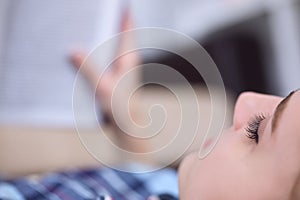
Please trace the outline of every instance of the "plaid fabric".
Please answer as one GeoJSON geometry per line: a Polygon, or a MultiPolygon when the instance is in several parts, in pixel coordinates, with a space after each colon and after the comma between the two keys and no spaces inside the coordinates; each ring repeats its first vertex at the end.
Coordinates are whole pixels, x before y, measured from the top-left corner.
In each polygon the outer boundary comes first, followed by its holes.
{"type": "Polygon", "coordinates": [[[23,178],[7,181],[0,181],[0,199],[7,200],[41,200],[45,199],[56,200],[107,200],[111,199],[118,200],[127,200],[164,199],[168,200],[177,199],[170,195],[165,194],[159,195],[152,195],[150,194],[153,190],[149,184],[154,181],[148,181],[150,177],[153,178],[152,175],[145,176],[141,175],[117,171],[109,168],[103,168],[99,169],[93,169],[53,173],[46,175],[39,180],[35,180],[27,178],[23,178]]]}

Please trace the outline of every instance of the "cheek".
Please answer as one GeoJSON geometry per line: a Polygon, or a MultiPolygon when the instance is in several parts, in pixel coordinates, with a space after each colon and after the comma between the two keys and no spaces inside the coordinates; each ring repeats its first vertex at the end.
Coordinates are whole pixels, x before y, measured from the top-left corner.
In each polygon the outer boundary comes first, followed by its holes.
{"type": "Polygon", "coordinates": [[[197,158],[197,157],[196,153],[192,153],[190,154],[184,158],[184,159],[181,163],[179,167],[179,185],[180,193],[182,193],[186,191],[188,187],[189,183],[189,177],[191,176],[191,172],[194,168],[194,164],[197,158]]]}
{"type": "Polygon", "coordinates": [[[210,196],[215,192],[211,191],[214,187],[212,186],[214,178],[214,173],[211,173],[215,170],[211,167],[216,165],[212,159],[208,158],[211,156],[206,157],[203,161],[198,159],[198,152],[189,155],[189,156],[184,159],[180,166],[179,171],[179,183],[180,195],[180,199],[187,199],[191,200],[198,199],[211,199],[210,196]]]}
{"type": "Polygon", "coordinates": [[[198,182],[202,181],[204,176],[212,171],[215,171],[226,162],[233,159],[239,151],[231,151],[239,146],[234,140],[230,139],[235,135],[231,134],[223,133],[223,134],[215,147],[211,153],[207,157],[202,160],[198,159],[198,152],[192,153],[185,158],[181,163],[179,170],[179,174],[180,182],[185,183],[193,179],[197,179],[195,175],[201,176],[198,182]]]}
{"type": "Polygon", "coordinates": [[[220,194],[226,193],[223,191],[232,179],[233,174],[229,174],[233,171],[227,170],[232,168],[226,164],[226,160],[224,160],[225,155],[224,151],[220,151],[220,149],[215,149],[212,154],[200,161],[197,153],[192,154],[185,158],[180,167],[179,172],[180,199],[187,199],[191,200],[196,199],[208,199],[206,200],[214,199],[218,199],[220,194]]]}
{"type": "Polygon", "coordinates": [[[239,186],[244,185],[243,180],[246,180],[246,173],[241,161],[241,157],[245,156],[245,149],[240,147],[241,142],[237,142],[235,138],[239,138],[235,135],[228,133],[230,135],[226,135],[226,138],[222,137],[215,149],[203,160],[199,160],[196,153],[189,155],[182,163],[179,170],[180,199],[208,199],[206,200],[215,199],[235,199],[230,195],[236,195],[241,196],[243,195],[238,192],[245,193],[239,186]],[[239,187],[239,191],[235,191],[238,189],[239,187]]]}
{"type": "MultiPolygon", "coordinates": [[[[193,153],[184,159],[184,160],[181,164],[179,170],[179,179],[180,199],[187,199],[191,200],[196,199],[207,199],[208,195],[204,193],[209,193],[212,191],[208,191],[204,184],[204,183],[209,184],[212,175],[210,170],[205,167],[207,158],[203,160],[199,160],[197,156],[197,153],[193,153]]],[[[208,187],[209,190],[212,187],[208,187]]]]}

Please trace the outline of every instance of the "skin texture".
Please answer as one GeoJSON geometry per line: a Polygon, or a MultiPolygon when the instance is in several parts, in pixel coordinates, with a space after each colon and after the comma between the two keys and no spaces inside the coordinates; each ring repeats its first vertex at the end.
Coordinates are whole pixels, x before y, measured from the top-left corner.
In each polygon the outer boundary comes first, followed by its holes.
{"type": "Polygon", "coordinates": [[[234,120],[233,126],[228,130],[224,131],[218,143],[211,153],[203,160],[198,160],[198,152],[191,154],[185,158],[180,167],[179,172],[180,199],[185,199],[194,200],[199,199],[210,200],[225,199],[254,200],[272,200],[299,199],[299,185],[300,159],[299,155],[300,151],[300,124],[298,120],[300,117],[300,92],[296,91],[282,107],[284,107],[277,118],[277,123],[276,127],[272,129],[272,123],[274,116],[274,111],[278,105],[283,99],[279,97],[259,94],[250,92],[242,93],[239,97],[235,107],[234,120]],[[247,133],[245,129],[248,125],[249,120],[257,114],[263,114],[267,117],[260,123],[258,131],[259,139],[258,144],[247,137],[247,133]]]}

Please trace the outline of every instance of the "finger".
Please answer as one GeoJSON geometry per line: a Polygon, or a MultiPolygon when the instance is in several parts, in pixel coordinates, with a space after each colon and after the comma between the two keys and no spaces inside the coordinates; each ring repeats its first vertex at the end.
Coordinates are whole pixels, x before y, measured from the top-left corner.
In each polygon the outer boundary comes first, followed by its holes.
{"type": "MultiPolygon", "coordinates": [[[[130,52],[119,57],[115,63],[115,67],[113,68],[113,72],[115,73],[119,73],[123,74],[132,69],[132,68],[140,63],[140,58],[137,52],[130,52]]],[[[118,50],[119,55],[129,50],[134,49],[135,44],[134,35],[128,32],[124,34],[123,35],[120,42],[120,47],[118,50]]],[[[127,31],[133,28],[133,22],[132,17],[129,11],[128,10],[124,13],[121,27],[122,31],[127,31]]]]}
{"type": "Polygon", "coordinates": [[[128,9],[124,12],[122,21],[121,26],[121,31],[126,31],[133,28],[133,19],[131,14],[128,9]]]}
{"type": "Polygon", "coordinates": [[[76,52],[74,53],[72,53],[70,57],[70,60],[74,67],[77,67],[75,68],[79,69],[83,62],[85,58],[85,57],[84,53],[76,52]]]}
{"type": "Polygon", "coordinates": [[[73,64],[75,68],[77,68],[80,73],[84,76],[94,89],[95,88],[96,88],[98,84],[98,74],[95,67],[91,61],[89,60],[85,60],[86,56],[86,54],[81,52],[72,53],[70,59],[73,64]]]}

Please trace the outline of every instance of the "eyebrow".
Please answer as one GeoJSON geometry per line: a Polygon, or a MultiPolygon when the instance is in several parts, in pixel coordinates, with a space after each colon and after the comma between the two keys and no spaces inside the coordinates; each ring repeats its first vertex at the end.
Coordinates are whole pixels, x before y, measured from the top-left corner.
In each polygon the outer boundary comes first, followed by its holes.
{"type": "Polygon", "coordinates": [[[272,127],[271,125],[272,132],[276,129],[278,122],[278,121],[280,118],[289,100],[292,96],[297,90],[295,91],[293,91],[285,98],[279,103],[275,110],[274,115],[272,122],[272,127]]]}

